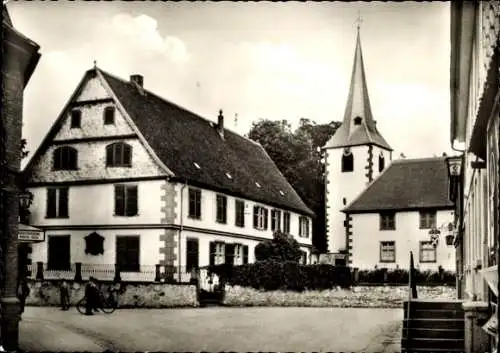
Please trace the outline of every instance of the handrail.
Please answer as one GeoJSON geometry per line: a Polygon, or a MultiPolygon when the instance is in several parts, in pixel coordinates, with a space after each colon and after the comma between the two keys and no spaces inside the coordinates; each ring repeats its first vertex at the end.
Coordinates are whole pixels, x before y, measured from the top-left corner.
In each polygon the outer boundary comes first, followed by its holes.
{"type": "Polygon", "coordinates": [[[413,253],[414,252],[410,251],[410,267],[409,267],[408,300],[406,318],[407,325],[406,328],[406,350],[407,352],[409,347],[410,341],[410,316],[411,305],[412,299],[417,299],[418,295],[417,296],[417,291],[415,278],[415,273],[413,253]]]}

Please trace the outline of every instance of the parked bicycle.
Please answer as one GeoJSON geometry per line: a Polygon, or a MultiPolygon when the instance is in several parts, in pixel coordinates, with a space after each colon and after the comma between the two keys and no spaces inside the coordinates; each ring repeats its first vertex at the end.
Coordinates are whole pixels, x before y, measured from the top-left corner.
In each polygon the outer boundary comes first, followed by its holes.
{"type": "MultiPolygon", "coordinates": [[[[99,292],[99,298],[97,310],[98,309],[107,314],[111,314],[117,309],[118,305],[118,298],[116,290],[110,290],[107,297],[100,289],[99,292]]],[[[76,307],[78,311],[81,314],[85,315],[86,311],[86,303],[87,299],[85,296],[77,303],[76,307]]]]}

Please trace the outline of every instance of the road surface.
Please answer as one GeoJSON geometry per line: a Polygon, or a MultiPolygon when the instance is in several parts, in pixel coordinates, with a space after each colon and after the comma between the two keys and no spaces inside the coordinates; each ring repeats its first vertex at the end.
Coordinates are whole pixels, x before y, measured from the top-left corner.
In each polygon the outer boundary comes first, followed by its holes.
{"type": "Polygon", "coordinates": [[[66,312],[54,307],[27,307],[20,323],[20,349],[28,351],[101,351],[105,350],[120,351],[249,351],[382,352],[392,353],[400,351],[400,335],[403,313],[401,309],[318,308],[228,308],[216,307],[184,309],[120,309],[110,315],[100,313],[93,316],[84,316],[78,313],[74,307],[66,312]]]}

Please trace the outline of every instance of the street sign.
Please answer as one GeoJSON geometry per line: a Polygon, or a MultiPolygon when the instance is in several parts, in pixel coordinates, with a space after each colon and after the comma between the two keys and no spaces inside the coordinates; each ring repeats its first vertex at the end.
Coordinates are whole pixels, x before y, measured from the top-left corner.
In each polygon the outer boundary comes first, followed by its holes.
{"type": "Polygon", "coordinates": [[[43,242],[45,239],[45,232],[42,230],[38,229],[34,227],[27,226],[23,224],[19,224],[18,240],[22,242],[43,242]]]}

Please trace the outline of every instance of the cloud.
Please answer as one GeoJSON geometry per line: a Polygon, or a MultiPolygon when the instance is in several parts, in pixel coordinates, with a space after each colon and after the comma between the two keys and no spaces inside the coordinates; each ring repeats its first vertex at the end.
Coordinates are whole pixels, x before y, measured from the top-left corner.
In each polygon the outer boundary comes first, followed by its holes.
{"type": "Polygon", "coordinates": [[[184,42],[180,39],[174,36],[169,36],[163,37],[158,29],[158,24],[157,20],[149,16],[143,14],[135,17],[133,17],[128,14],[121,13],[114,16],[112,22],[115,29],[128,39],[133,41],[135,45],[147,50],[156,51],[165,55],[175,62],[184,62],[190,60],[190,56],[184,42]]]}

